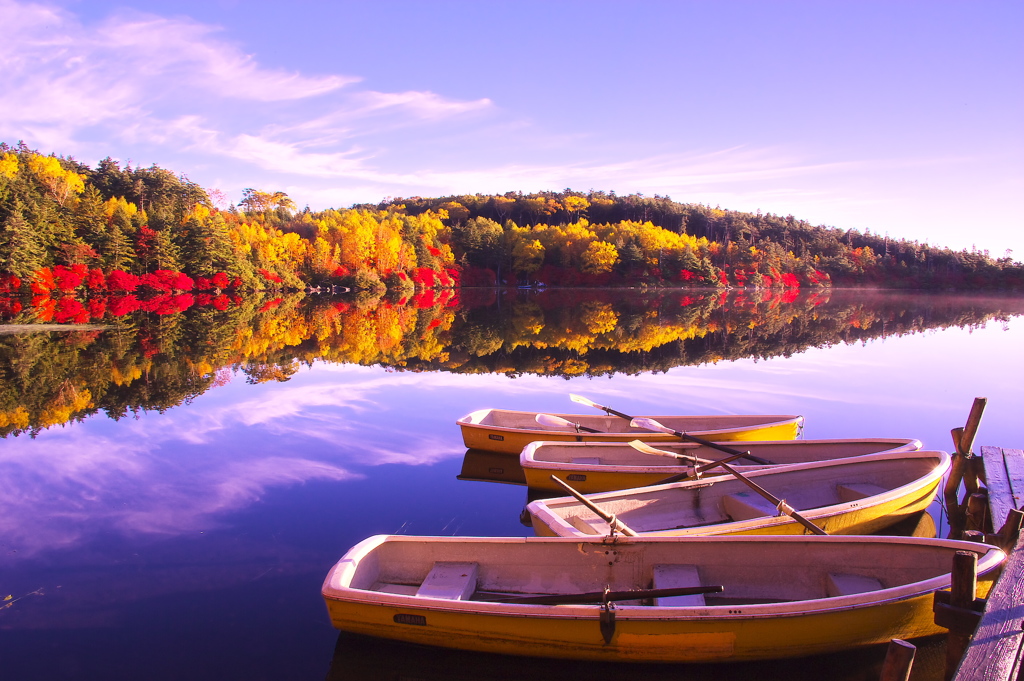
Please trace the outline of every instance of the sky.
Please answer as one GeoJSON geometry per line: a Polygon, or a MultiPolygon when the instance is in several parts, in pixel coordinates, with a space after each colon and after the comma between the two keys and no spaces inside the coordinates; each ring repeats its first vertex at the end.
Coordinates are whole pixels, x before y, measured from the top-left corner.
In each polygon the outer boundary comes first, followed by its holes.
{"type": "Polygon", "coordinates": [[[400,197],[567,189],[668,196],[677,201],[793,216],[811,222],[944,246],[1024,259],[1024,9],[1019,0],[698,1],[514,0],[328,2],[243,0],[0,0],[0,140],[94,164],[107,156],[135,166],[160,165],[238,203],[245,187],[288,193],[298,206],[317,210],[400,197]]]}

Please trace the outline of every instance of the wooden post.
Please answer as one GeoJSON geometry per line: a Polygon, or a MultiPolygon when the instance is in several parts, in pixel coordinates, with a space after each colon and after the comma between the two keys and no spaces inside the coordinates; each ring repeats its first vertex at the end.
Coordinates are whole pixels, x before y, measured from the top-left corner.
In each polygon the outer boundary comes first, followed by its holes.
{"type": "MultiPolygon", "coordinates": [[[[959,537],[966,527],[966,514],[959,501],[959,489],[967,459],[957,451],[953,452],[951,468],[944,487],[944,504],[950,524],[950,537],[959,537]]],[[[959,438],[958,432],[963,430],[959,428],[955,428],[952,432],[954,442],[958,448],[959,438]]]]}
{"type": "Polygon", "coordinates": [[[959,443],[958,451],[966,456],[970,456],[979,425],[987,403],[987,398],[980,397],[975,399],[966,424],[962,432],[959,443]]]}
{"type": "MultiPolygon", "coordinates": [[[[956,608],[967,610],[972,608],[976,596],[977,586],[977,554],[969,551],[958,551],[954,554],[951,582],[950,605],[956,608]]],[[[949,681],[953,676],[971,640],[971,634],[965,633],[951,629],[947,637],[945,679],[949,681]]]]}
{"type": "MultiPolygon", "coordinates": [[[[954,436],[957,446],[957,451],[967,460],[972,457],[972,450],[979,425],[987,403],[987,398],[975,398],[965,426],[958,437],[954,436]]],[[[979,488],[978,481],[974,466],[965,460],[966,464],[961,471],[966,491],[969,495],[977,492],[979,488]]]]}
{"type": "Polygon", "coordinates": [[[962,428],[954,428],[951,432],[952,438],[954,442],[954,449],[950,473],[946,481],[944,489],[944,495],[948,505],[952,501],[959,502],[958,493],[959,485],[963,478],[963,473],[965,457],[959,451],[959,438],[958,431],[962,431],[962,428]]]}
{"type": "Polygon", "coordinates": [[[916,652],[916,646],[901,639],[892,639],[889,645],[879,681],[908,681],[909,679],[916,652]]]}
{"type": "Polygon", "coordinates": [[[1021,510],[1015,509],[1011,509],[1008,514],[1005,523],[999,530],[997,534],[997,543],[1007,554],[1015,546],[1020,536],[1024,514],[1021,510]]]}
{"type": "Polygon", "coordinates": [[[955,454],[962,454],[961,441],[963,435],[964,429],[963,427],[956,427],[951,430],[951,435],[953,442],[953,449],[955,454]]]}
{"type": "Polygon", "coordinates": [[[979,491],[969,495],[966,506],[966,529],[984,532],[988,531],[988,511],[987,494],[979,491]]]}

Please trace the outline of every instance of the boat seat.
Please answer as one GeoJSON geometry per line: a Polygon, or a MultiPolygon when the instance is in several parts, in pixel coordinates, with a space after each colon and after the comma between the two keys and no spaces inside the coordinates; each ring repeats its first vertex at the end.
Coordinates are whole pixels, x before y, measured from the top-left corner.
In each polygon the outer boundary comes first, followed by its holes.
{"type": "Polygon", "coordinates": [[[432,568],[416,592],[416,596],[420,597],[441,598],[455,600],[464,600],[473,594],[476,589],[478,573],[478,564],[471,562],[435,562],[432,568]]]}
{"type": "MultiPolygon", "coordinates": [[[[653,566],[653,589],[695,587],[701,586],[700,578],[697,567],[693,565],[669,564],[662,564],[653,566]]],[[[653,599],[656,606],[702,606],[707,605],[703,594],[689,595],[673,596],[653,599]]]]}
{"type": "Polygon", "coordinates": [[[889,490],[880,486],[868,483],[842,483],[837,485],[837,490],[840,500],[844,503],[855,501],[887,492],[889,490]]]}
{"type": "Polygon", "coordinates": [[[734,521],[741,521],[768,516],[773,517],[779,514],[775,506],[761,496],[752,492],[741,492],[723,496],[724,512],[734,521]]]}
{"type": "Polygon", "coordinates": [[[880,590],[884,588],[880,581],[871,577],[838,573],[828,573],[826,580],[826,593],[828,597],[844,596],[880,590]]]}
{"type": "Polygon", "coordinates": [[[401,584],[387,583],[380,583],[375,585],[371,590],[383,593],[387,593],[403,595],[415,595],[418,589],[417,586],[401,584]]]}
{"type": "Polygon", "coordinates": [[[605,535],[609,533],[609,524],[600,518],[595,516],[590,517],[572,516],[568,518],[569,523],[582,532],[589,534],[601,535],[605,535]]]}
{"type": "Polygon", "coordinates": [[[592,465],[599,465],[601,462],[599,457],[571,457],[571,463],[575,464],[592,465]]]}

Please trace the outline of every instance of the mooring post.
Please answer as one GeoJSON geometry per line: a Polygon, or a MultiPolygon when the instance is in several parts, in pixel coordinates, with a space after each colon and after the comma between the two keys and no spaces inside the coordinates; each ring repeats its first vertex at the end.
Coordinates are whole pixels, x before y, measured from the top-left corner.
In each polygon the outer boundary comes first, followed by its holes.
{"type": "Polygon", "coordinates": [[[971,452],[980,422],[987,403],[987,398],[975,398],[965,426],[951,429],[953,448],[952,464],[943,491],[944,502],[949,520],[951,537],[958,537],[967,526],[966,511],[959,498],[959,488],[962,482],[969,495],[979,490],[977,471],[970,460],[972,456],[971,452]]]}
{"type": "Polygon", "coordinates": [[[988,531],[988,501],[987,494],[981,491],[969,495],[967,499],[966,510],[966,529],[984,532],[988,531]]]}
{"type": "MultiPolygon", "coordinates": [[[[970,610],[975,600],[977,588],[977,554],[969,551],[957,551],[954,556],[951,578],[951,589],[949,605],[956,609],[970,610]]],[[[951,628],[947,637],[946,654],[945,679],[948,681],[952,679],[970,642],[973,632],[968,633],[968,627],[951,628]]]]}
{"type": "Polygon", "coordinates": [[[888,647],[887,654],[882,669],[879,681],[908,681],[916,653],[916,646],[901,639],[892,639],[888,647]]]}
{"type": "Polygon", "coordinates": [[[968,457],[970,456],[980,422],[987,404],[987,398],[981,397],[977,397],[974,401],[965,426],[962,431],[959,441],[958,451],[968,457]]]}
{"type": "Polygon", "coordinates": [[[964,485],[968,494],[972,494],[978,491],[979,487],[976,469],[971,460],[973,455],[972,451],[978,428],[987,403],[987,398],[975,398],[965,426],[960,434],[957,450],[965,459],[962,473],[964,485]]]}

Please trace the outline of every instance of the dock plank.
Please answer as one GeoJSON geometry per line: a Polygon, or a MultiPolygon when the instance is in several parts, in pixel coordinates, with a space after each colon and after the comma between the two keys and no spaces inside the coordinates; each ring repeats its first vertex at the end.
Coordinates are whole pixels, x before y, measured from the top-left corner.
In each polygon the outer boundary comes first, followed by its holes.
{"type": "MultiPolygon", "coordinates": [[[[1013,493],[1013,482],[1007,465],[1012,459],[1015,470],[1017,459],[1021,464],[1021,469],[1016,473],[1024,475],[1024,452],[983,445],[981,449],[985,470],[985,478],[989,504],[994,530],[998,530],[1002,523],[1006,520],[1008,512],[1014,508],[1019,508],[1021,502],[1016,500],[1013,493]]],[[[1024,493],[1024,478],[1020,478],[1017,483],[1020,491],[1024,493]]]]}
{"type": "Polygon", "coordinates": [[[1022,536],[1009,558],[997,583],[989,594],[984,612],[980,623],[954,677],[954,681],[1012,681],[1017,679],[1021,664],[1020,658],[1024,635],[1021,630],[1024,619],[1024,536],[1022,536]]]}
{"type": "Polygon", "coordinates": [[[1024,450],[1018,449],[1007,449],[1003,448],[1003,455],[1011,488],[1014,508],[1021,509],[1024,505],[1024,450]]]}

